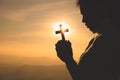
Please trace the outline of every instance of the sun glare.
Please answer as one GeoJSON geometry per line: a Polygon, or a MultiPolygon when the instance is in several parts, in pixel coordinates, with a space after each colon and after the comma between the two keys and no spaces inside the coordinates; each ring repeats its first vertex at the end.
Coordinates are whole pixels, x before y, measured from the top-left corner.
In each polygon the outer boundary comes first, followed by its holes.
{"type": "Polygon", "coordinates": [[[60,24],[62,27],[63,32],[64,30],[68,29],[68,32],[64,32],[65,36],[69,36],[71,32],[70,29],[70,25],[66,24],[68,23],[62,22],[58,22],[53,24],[54,30],[55,31],[60,31],[60,24]]]}

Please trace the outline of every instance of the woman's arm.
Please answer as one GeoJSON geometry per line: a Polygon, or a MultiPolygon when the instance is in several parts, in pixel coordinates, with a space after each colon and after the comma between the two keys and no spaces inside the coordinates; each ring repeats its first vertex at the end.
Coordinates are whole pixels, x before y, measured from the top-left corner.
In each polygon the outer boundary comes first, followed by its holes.
{"type": "Polygon", "coordinates": [[[72,59],[70,60],[65,63],[68,70],[73,79],[74,80],[79,80],[79,79],[78,66],[76,62],[75,63],[74,59],[72,59]]]}
{"type": "Polygon", "coordinates": [[[78,66],[74,59],[73,58],[73,54],[71,46],[71,43],[69,41],[65,41],[61,40],[62,41],[58,41],[56,45],[57,56],[65,63],[67,68],[73,79],[74,80],[78,80],[78,74],[79,76],[78,71],[78,66]]]}

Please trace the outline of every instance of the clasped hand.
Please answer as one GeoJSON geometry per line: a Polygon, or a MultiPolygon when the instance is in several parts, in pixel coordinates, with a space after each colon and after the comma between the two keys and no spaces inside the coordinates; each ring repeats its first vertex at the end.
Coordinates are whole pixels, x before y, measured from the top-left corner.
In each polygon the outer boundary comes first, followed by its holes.
{"type": "Polygon", "coordinates": [[[61,40],[56,43],[56,48],[57,56],[64,62],[68,62],[68,61],[73,59],[73,54],[71,46],[71,42],[69,41],[65,41],[61,40]]]}

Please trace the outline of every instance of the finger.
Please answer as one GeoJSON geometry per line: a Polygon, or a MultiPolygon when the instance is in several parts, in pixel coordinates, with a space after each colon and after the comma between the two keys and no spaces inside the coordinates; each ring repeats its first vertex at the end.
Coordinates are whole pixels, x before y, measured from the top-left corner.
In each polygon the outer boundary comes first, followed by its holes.
{"type": "Polygon", "coordinates": [[[54,45],[59,46],[60,46],[68,44],[68,41],[67,40],[63,41],[64,40],[60,40],[54,45]]]}
{"type": "Polygon", "coordinates": [[[71,43],[68,39],[68,43],[71,44],[71,43]]]}

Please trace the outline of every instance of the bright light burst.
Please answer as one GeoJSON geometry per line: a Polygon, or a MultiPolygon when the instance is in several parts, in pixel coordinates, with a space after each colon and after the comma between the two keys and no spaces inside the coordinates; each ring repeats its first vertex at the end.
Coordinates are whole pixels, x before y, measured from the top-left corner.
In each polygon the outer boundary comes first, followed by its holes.
{"type": "Polygon", "coordinates": [[[69,36],[71,32],[70,29],[70,25],[69,25],[64,22],[58,22],[53,24],[54,30],[55,31],[59,31],[60,29],[60,25],[62,25],[62,29],[64,30],[69,29],[69,32],[67,32],[66,31],[65,36],[69,36]]]}

